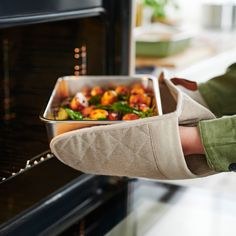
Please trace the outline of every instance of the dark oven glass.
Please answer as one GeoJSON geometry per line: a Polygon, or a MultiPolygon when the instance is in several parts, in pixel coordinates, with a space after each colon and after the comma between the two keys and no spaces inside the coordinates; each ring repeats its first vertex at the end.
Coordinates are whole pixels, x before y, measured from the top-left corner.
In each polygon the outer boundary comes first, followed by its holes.
{"type": "Polygon", "coordinates": [[[45,103],[49,97],[57,78],[64,75],[79,74],[105,74],[105,59],[101,58],[105,51],[105,29],[99,17],[94,17],[86,19],[73,20],[45,23],[34,25],[4,29],[1,32],[0,62],[1,66],[0,72],[1,80],[0,93],[1,99],[1,124],[5,124],[1,128],[1,157],[15,158],[21,154],[23,159],[40,153],[48,148],[46,133],[43,126],[39,120],[38,116],[45,103]],[[10,140],[14,145],[9,144],[10,140]]]}
{"type": "MultiPolygon", "coordinates": [[[[93,4],[86,9],[81,9],[77,12],[66,8],[64,12],[59,7],[55,14],[50,15],[50,10],[45,8],[46,13],[40,10],[38,15],[23,12],[21,17],[17,18],[17,13],[9,11],[10,17],[4,15],[0,17],[0,125],[0,178],[4,178],[23,167],[28,159],[48,149],[48,141],[45,128],[38,117],[42,109],[47,102],[57,78],[66,75],[94,75],[117,74],[128,74],[129,48],[130,11],[130,1],[88,1],[87,4],[93,4]]],[[[78,0],[78,6],[83,8],[85,4],[78,0]]],[[[3,1],[3,5],[8,6],[8,1],[3,1]]],[[[53,6],[47,5],[53,10],[53,6]]]]}

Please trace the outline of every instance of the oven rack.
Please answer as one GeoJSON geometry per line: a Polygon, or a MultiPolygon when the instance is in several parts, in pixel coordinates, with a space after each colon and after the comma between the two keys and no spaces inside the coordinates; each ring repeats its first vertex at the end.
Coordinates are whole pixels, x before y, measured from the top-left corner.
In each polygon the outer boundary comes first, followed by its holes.
{"type": "Polygon", "coordinates": [[[26,161],[25,166],[17,171],[16,172],[12,172],[8,177],[2,177],[0,180],[0,185],[3,182],[7,181],[12,178],[17,176],[25,172],[46,161],[54,157],[56,157],[48,150],[26,161]]]}

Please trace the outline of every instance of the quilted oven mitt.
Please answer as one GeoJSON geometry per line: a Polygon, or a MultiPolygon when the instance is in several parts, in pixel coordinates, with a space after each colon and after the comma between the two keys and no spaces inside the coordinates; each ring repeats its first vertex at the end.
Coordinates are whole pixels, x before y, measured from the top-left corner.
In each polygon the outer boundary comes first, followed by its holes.
{"type": "Polygon", "coordinates": [[[177,86],[181,91],[185,93],[194,100],[196,101],[205,107],[208,108],[208,106],[205,101],[198,89],[198,86],[196,82],[194,81],[184,79],[180,78],[172,78],[171,80],[173,84],[177,86]]]}
{"type": "Polygon", "coordinates": [[[131,121],[123,122],[116,124],[92,127],[68,132],[60,135],[53,138],[50,144],[51,150],[59,160],[71,167],[86,173],[105,175],[152,178],[153,179],[177,179],[192,178],[205,175],[212,173],[206,163],[206,159],[201,157],[191,158],[185,158],[193,161],[187,164],[183,153],[179,136],[178,124],[192,125],[201,120],[211,119],[215,116],[207,109],[193,100],[187,95],[183,93],[169,80],[164,80],[162,87],[167,91],[165,93],[167,104],[162,104],[169,107],[169,113],[159,116],[131,121]]]}

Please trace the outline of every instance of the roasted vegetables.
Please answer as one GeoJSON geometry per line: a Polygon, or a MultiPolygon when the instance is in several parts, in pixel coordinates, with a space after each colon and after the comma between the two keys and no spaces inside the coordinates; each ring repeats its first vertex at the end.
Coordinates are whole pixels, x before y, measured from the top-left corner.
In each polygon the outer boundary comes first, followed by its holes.
{"type": "Polygon", "coordinates": [[[105,92],[101,98],[101,104],[104,105],[110,105],[117,101],[117,93],[113,90],[109,90],[105,92]]]}
{"type": "Polygon", "coordinates": [[[72,99],[70,103],[70,107],[72,110],[76,110],[81,111],[83,108],[88,107],[89,104],[88,103],[87,99],[83,93],[79,92],[72,98],[72,99]]]}
{"type": "Polygon", "coordinates": [[[127,113],[129,114],[124,115],[122,119],[123,120],[134,120],[139,119],[139,116],[135,114],[131,113],[127,113]]]}
{"type": "Polygon", "coordinates": [[[57,111],[55,116],[56,120],[67,120],[69,118],[68,114],[64,108],[59,108],[59,110],[57,111]]]}
{"type": "Polygon", "coordinates": [[[104,88],[97,86],[93,88],[84,88],[74,96],[69,98],[68,97],[64,99],[59,107],[55,108],[54,117],[57,120],[109,120],[113,121],[118,120],[131,120],[153,116],[155,112],[154,113],[155,104],[155,100],[153,96],[153,92],[147,89],[140,83],[137,83],[130,86],[121,85],[114,87],[111,86],[107,88],[104,88]]]}
{"type": "Polygon", "coordinates": [[[89,117],[93,120],[102,120],[107,119],[108,115],[108,112],[106,110],[102,109],[96,109],[92,110],[89,117]]]}
{"type": "Polygon", "coordinates": [[[68,108],[65,108],[65,110],[70,118],[70,119],[75,120],[82,120],[83,118],[82,114],[80,112],[74,111],[68,108]]]}

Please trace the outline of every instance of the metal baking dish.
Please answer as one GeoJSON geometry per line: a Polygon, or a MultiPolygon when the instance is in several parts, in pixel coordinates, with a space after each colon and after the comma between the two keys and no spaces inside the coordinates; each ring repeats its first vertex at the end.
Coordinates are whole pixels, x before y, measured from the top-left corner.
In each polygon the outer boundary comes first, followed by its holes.
{"type": "Polygon", "coordinates": [[[40,115],[40,119],[45,123],[49,139],[50,140],[55,136],[73,130],[91,126],[98,125],[111,124],[119,122],[127,122],[125,121],[107,121],[91,120],[75,121],[67,120],[63,121],[53,119],[52,116],[53,108],[58,107],[61,101],[67,97],[75,95],[78,92],[85,87],[92,87],[97,86],[106,87],[111,85],[115,86],[122,85],[130,85],[137,82],[143,84],[145,87],[153,90],[156,103],[156,108],[158,115],[162,115],[162,111],[158,83],[157,78],[153,76],[149,75],[136,75],[132,77],[128,76],[67,76],[59,78],[57,81],[46,108],[44,109],[40,115]]]}

